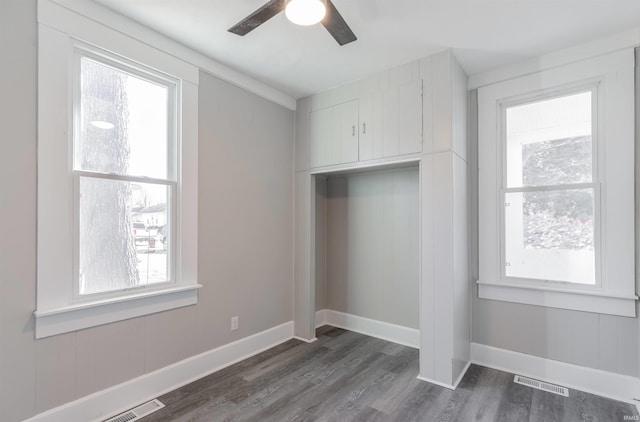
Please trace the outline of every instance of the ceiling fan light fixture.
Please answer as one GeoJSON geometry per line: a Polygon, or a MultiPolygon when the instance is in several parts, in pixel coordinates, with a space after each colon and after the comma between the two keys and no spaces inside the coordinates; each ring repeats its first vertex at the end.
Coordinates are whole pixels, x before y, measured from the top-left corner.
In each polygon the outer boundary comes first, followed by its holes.
{"type": "Polygon", "coordinates": [[[319,0],[290,0],[285,9],[285,15],[290,21],[298,25],[307,26],[315,24],[321,21],[324,17],[326,13],[326,7],[323,1],[319,0]]]}

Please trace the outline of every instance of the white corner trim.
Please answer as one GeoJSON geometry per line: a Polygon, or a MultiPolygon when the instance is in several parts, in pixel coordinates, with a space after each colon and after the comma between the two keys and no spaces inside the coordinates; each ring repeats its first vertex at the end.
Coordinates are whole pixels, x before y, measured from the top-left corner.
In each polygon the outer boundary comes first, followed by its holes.
{"type": "Polygon", "coordinates": [[[480,344],[471,342],[471,361],[476,364],[516,374],[527,376],[574,389],[621,401],[637,405],[633,398],[640,398],[640,379],[633,377],[571,364],[480,344]]]}
{"type": "Polygon", "coordinates": [[[111,10],[95,2],[72,0],[38,0],[38,20],[61,30],[67,30],[71,27],[80,27],[84,24],[79,22],[78,17],[83,17],[128,36],[193,65],[223,80],[291,110],[296,110],[296,99],[285,93],[222,64],[130,19],[111,10]]]}
{"type": "Polygon", "coordinates": [[[318,313],[323,311],[325,324],[345,329],[378,338],[414,348],[419,348],[420,338],[419,330],[385,322],[362,317],[333,310],[326,309],[321,311],[316,311],[316,321],[318,321],[318,313]]]}
{"type": "Polygon", "coordinates": [[[36,415],[24,422],[90,421],[100,421],[134,407],[138,404],[152,399],[261,352],[293,338],[294,323],[291,321],[189,358],[126,382],[95,393],[61,406],[36,415]]]}
{"type": "Polygon", "coordinates": [[[520,62],[470,76],[468,80],[468,89],[470,90],[522,76],[568,64],[627,48],[640,45],[640,27],[574,46],[537,57],[524,60],[520,62]]]}

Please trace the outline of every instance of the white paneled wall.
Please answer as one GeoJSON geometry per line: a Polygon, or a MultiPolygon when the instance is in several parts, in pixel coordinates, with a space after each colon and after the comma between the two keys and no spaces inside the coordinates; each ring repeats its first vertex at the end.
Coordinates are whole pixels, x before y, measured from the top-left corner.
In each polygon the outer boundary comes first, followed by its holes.
{"type": "MultiPolygon", "coordinates": [[[[300,100],[296,114],[296,277],[296,333],[309,340],[314,336],[309,327],[310,316],[320,304],[308,295],[319,291],[309,286],[326,281],[326,305],[340,310],[409,327],[414,327],[416,314],[410,309],[398,310],[402,300],[392,305],[380,281],[398,277],[399,269],[376,271],[375,257],[387,257],[394,252],[385,251],[384,236],[374,230],[366,235],[366,225],[379,220],[379,230],[403,230],[393,226],[393,215],[382,215],[393,206],[376,204],[367,193],[366,189],[385,191],[385,180],[358,185],[355,181],[365,176],[344,176],[329,182],[326,207],[317,206],[317,186],[312,178],[358,171],[405,165],[408,160],[418,166],[417,186],[418,218],[415,263],[405,262],[412,269],[401,277],[410,280],[416,272],[419,286],[418,323],[420,330],[420,378],[453,387],[468,365],[470,341],[468,250],[467,150],[466,143],[466,76],[450,50],[373,75],[363,80],[300,100]],[[348,101],[359,101],[359,140],[358,161],[350,164],[318,163],[316,154],[323,148],[322,137],[314,139],[316,150],[310,150],[308,122],[310,114],[348,101]],[[316,232],[326,222],[326,244],[317,243],[314,236],[321,241],[316,232]],[[317,266],[323,255],[327,266],[325,272],[319,272],[317,266]],[[372,118],[366,134],[360,124],[372,118]],[[317,220],[322,209],[326,211],[326,220],[317,220]],[[362,216],[363,220],[348,217],[353,213],[362,216]],[[325,255],[314,250],[322,246],[325,255]]],[[[380,198],[394,198],[394,193],[389,191],[380,198]]],[[[395,241],[393,233],[386,233],[395,241]]]]}
{"type": "MultiPolygon", "coordinates": [[[[371,319],[417,329],[419,325],[419,213],[419,190],[418,167],[361,173],[328,178],[326,192],[326,308],[371,319]]],[[[317,233],[319,246],[320,240],[321,233],[317,233]]],[[[322,218],[316,213],[316,221],[322,218]]]]}

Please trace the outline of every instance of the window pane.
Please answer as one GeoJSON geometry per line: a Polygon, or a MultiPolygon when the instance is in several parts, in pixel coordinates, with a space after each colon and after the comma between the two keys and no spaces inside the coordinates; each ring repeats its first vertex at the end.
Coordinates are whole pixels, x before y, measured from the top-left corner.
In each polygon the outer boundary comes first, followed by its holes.
{"type": "Polygon", "coordinates": [[[505,206],[505,276],[585,284],[595,284],[594,215],[594,195],[592,189],[576,189],[570,190],[506,193],[505,206]]]}
{"type": "Polygon", "coordinates": [[[80,83],[81,103],[80,136],[76,143],[77,150],[75,168],[80,170],[158,178],[167,178],[168,172],[168,88],[129,74],[108,65],[83,57],[80,64],[81,79],[80,83]]]}
{"type": "Polygon", "coordinates": [[[592,179],[592,123],[591,92],[587,92],[511,107],[506,110],[506,127],[507,183],[508,187],[555,185],[575,183],[590,183],[592,179]]]}
{"type": "Polygon", "coordinates": [[[82,177],[80,181],[79,228],[79,293],[83,295],[131,288],[169,280],[167,252],[169,230],[167,207],[169,186],[82,177]]]}

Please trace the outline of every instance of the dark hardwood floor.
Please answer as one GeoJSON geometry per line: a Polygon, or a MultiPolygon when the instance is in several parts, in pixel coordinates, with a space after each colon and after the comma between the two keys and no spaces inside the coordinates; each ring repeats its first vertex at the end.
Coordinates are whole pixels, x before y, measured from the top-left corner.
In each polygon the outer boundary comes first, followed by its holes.
{"type": "Polygon", "coordinates": [[[513,383],[513,375],[473,364],[455,391],[417,380],[418,368],[418,350],[332,327],[321,327],[317,334],[318,340],[312,344],[291,340],[171,392],[159,398],[167,407],[144,418],[143,422],[178,421],[340,421],[507,421],[592,421],[613,422],[639,419],[635,406],[574,390],[567,398],[513,383]]]}

